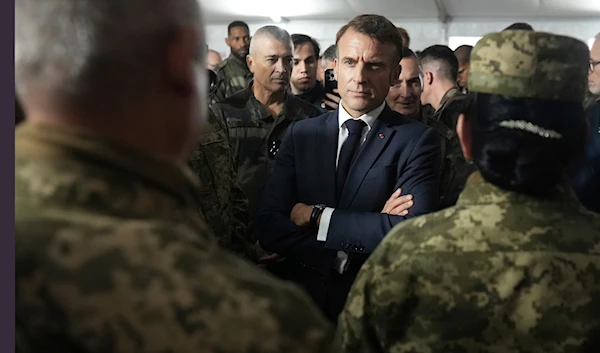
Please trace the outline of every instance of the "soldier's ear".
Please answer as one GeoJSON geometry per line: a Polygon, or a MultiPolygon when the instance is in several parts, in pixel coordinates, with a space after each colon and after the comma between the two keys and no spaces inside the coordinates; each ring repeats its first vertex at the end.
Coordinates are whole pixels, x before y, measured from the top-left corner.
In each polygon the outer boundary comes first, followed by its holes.
{"type": "Polygon", "coordinates": [[[471,144],[472,138],[471,134],[472,132],[472,127],[470,119],[466,119],[466,114],[462,113],[459,116],[456,127],[456,131],[459,138],[464,157],[466,161],[472,161],[471,144]]]}
{"type": "Polygon", "coordinates": [[[432,84],[434,80],[433,73],[429,71],[425,71],[424,74],[424,82],[426,85],[430,85],[432,84]]]}
{"type": "Polygon", "coordinates": [[[250,71],[250,72],[254,73],[254,58],[249,55],[247,55],[246,58],[246,62],[248,67],[250,71]]]}

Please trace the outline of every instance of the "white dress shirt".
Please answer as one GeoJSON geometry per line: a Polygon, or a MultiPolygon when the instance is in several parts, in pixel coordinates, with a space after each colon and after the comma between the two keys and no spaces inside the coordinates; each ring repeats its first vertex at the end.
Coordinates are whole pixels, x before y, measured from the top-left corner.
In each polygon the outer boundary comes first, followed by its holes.
{"type": "MultiPolygon", "coordinates": [[[[348,136],[349,132],[345,124],[348,120],[353,119],[343,107],[340,100],[339,109],[338,122],[339,126],[338,145],[336,161],[336,170],[337,168],[342,147],[348,136]]],[[[356,118],[365,121],[366,125],[363,129],[361,137],[361,146],[365,142],[367,137],[375,122],[385,107],[385,102],[380,105],[380,106],[368,113],[356,118]]],[[[317,238],[318,241],[326,241],[332,215],[335,209],[327,207],[324,210],[321,217],[317,238]]],[[[348,263],[348,254],[343,251],[338,251],[334,269],[341,274],[346,270],[348,263]]]]}

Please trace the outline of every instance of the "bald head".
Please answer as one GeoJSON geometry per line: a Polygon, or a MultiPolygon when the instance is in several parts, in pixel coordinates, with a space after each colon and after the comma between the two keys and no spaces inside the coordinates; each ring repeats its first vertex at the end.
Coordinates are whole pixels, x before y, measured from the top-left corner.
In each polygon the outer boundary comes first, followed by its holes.
{"type": "Polygon", "coordinates": [[[209,50],[207,56],[207,68],[214,71],[217,67],[222,61],[222,58],[220,54],[214,50],[209,50]]]}
{"type": "Polygon", "coordinates": [[[287,31],[276,26],[265,26],[256,31],[251,41],[249,54],[247,58],[248,67],[254,75],[254,88],[263,89],[271,93],[281,92],[287,89],[289,84],[292,68],[294,54],[291,37],[287,31]]]}
{"type": "Polygon", "coordinates": [[[250,45],[250,55],[256,55],[258,50],[264,50],[265,45],[273,41],[279,42],[284,45],[289,45],[290,51],[293,46],[291,37],[287,31],[279,27],[275,26],[265,26],[258,29],[253,36],[250,45]]]}

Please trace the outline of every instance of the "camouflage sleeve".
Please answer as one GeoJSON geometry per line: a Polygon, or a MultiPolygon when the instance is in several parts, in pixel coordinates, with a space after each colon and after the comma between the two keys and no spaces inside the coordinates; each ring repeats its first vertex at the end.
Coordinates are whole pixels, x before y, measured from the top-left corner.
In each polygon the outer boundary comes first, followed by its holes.
{"type": "Polygon", "coordinates": [[[171,224],[151,224],[147,222],[129,222],[99,225],[100,220],[91,226],[55,226],[56,231],[49,238],[47,224],[29,225],[29,234],[17,238],[18,259],[17,263],[16,308],[20,342],[27,342],[27,346],[20,345],[19,352],[86,352],[90,353],[169,352],[282,352],[303,353],[328,352],[331,336],[330,327],[317,310],[297,288],[283,283],[212,245],[205,244],[186,228],[171,224]]]}
{"type": "MultiPolygon", "coordinates": [[[[245,250],[251,260],[258,260],[255,245],[257,241],[249,226],[250,222],[248,209],[249,205],[248,199],[239,182],[234,158],[233,151],[230,155],[232,170],[232,179],[235,183],[232,187],[231,201],[233,209],[234,219],[236,223],[235,229],[237,236],[242,239],[247,246],[245,250]]],[[[229,129],[226,118],[221,113],[220,119],[223,123],[229,140],[229,129]]]]}
{"type": "Polygon", "coordinates": [[[225,73],[226,70],[219,70],[217,73],[217,82],[216,87],[213,94],[212,95],[212,103],[214,104],[223,101],[226,97],[228,81],[226,76],[225,73]]]}

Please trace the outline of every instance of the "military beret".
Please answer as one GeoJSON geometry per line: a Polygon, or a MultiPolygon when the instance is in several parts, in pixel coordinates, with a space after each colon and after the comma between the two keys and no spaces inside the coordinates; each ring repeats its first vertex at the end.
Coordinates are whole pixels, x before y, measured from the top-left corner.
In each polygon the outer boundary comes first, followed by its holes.
{"type": "Polygon", "coordinates": [[[469,78],[468,83],[469,91],[476,92],[501,95],[518,98],[534,98],[546,100],[569,101],[580,103],[584,100],[588,87],[587,83],[589,64],[589,49],[584,43],[574,38],[547,33],[522,30],[507,30],[501,32],[488,34],[478,41],[471,53],[469,78]]]}

